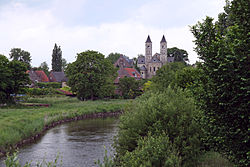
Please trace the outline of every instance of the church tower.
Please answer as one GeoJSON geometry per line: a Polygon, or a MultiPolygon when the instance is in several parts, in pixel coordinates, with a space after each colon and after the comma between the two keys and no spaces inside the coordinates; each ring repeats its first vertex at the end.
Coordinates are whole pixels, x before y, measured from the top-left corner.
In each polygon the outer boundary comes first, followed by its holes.
{"type": "Polygon", "coordinates": [[[167,44],[164,34],[160,43],[160,61],[164,64],[162,65],[166,64],[167,60],[167,44]]]}
{"type": "Polygon", "coordinates": [[[151,61],[152,57],[152,44],[149,34],[145,43],[145,64],[147,64],[151,61]]]}

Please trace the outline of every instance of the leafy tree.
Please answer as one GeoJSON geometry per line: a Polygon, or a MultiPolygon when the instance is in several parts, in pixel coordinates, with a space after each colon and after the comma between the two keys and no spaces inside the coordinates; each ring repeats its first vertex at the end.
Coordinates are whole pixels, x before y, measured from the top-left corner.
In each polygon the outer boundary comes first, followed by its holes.
{"type": "Polygon", "coordinates": [[[62,58],[62,70],[65,71],[67,67],[68,64],[65,58],[62,58]]]}
{"type": "Polygon", "coordinates": [[[110,53],[107,58],[110,62],[111,61],[112,64],[114,64],[119,58],[122,54],[118,53],[110,53]]]}
{"type": "Polygon", "coordinates": [[[125,78],[121,78],[119,82],[119,86],[118,86],[120,90],[122,93],[122,95],[125,99],[134,98],[139,95],[141,95],[141,92],[139,86],[140,88],[140,83],[135,78],[131,77],[123,77],[125,78]]]}
{"type": "Polygon", "coordinates": [[[93,100],[95,98],[102,98],[109,95],[114,92],[113,81],[115,78],[116,73],[115,69],[109,60],[105,59],[103,54],[100,53],[95,51],[86,51],[81,53],[77,54],[77,60],[74,62],[69,64],[66,70],[66,72],[68,79],[69,79],[68,84],[73,92],[76,92],[78,99],[82,100],[89,99],[93,100]]]}
{"type": "Polygon", "coordinates": [[[195,37],[196,51],[200,57],[204,62],[202,66],[207,82],[202,85],[204,90],[204,91],[196,98],[202,102],[201,108],[203,109],[205,117],[204,116],[203,122],[208,134],[206,140],[208,145],[214,149],[227,155],[229,159],[239,166],[249,166],[249,131],[250,127],[249,120],[249,99],[250,95],[249,60],[249,31],[250,23],[249,0],[234,0],[232,1],[227,1],[227,5],[225,7],[225,12],[219,15],[218,21],[214,23],[213,18],[207,17],[203,22],[199,22],[190,29],[195,37]]]}
{"type": "Polygon", "coordinates": [[[46,62],[42,62],[40,66],[39,65],[38,70],[43,70],[48,77],[49,75],[49,68],[47,63],[46,62]]]}
{"type": "Polygon", "coordinates": [[[56,72],[61,72],[62,70],[62,52],[60,46],[58,48],[57,44],[55,44],[52,55],[52,70],[56,72]]]}
{"type": "Polygon", "coordinates": [[[180,62],[175,62],[173,63],[169,63],[163,66],[158,70],[157,70],[156,74],[152,79],[151,89],[155,90],[159,90],[162,91],[168,87],[171,83],[175,82],[175,76],[177,71],[183,69],[185,67],[186,67],[184,63],[180,62]]]}
{"type": "Polygon", "coordinates": [[[15,94],[19,92],[29,81],[28,74],[26,74],[27,66],[23,63],[19,61],[13,60],[14,61],[9,61],[4,55],[0,55],[0,74],[1,72],[0,79],[0,103],[3,103],[10,102],[12,99],[10,95],[11,94],[15,94]]]}
{"type": "Polygon", "coordinates": [[[191,66],[188,66],[184,68],[177,71],[176,72],[175,76],[175,80],[170,84],[175,85],[179,87],[184,89],[189,88],[194,88],[194,86],[197,86],[197,82],[199,82],[201,78],[200,76],[202,73],[203,72],[202,69],[198,68],[195,68],[191,66]]]}
{"type": "Polygon", "coordinates": [[[28,69],[32,68],[31,67],[31,63],[30,65],[31,59],[31,57],[29,52],[25,51],[20,48],[15,48],[11,49],[10,53],[10,57],[13,61],[14,60],[20,61],[26,64],[28,69]]]}
{"type": "Polygon", "coordinates": [[[174,57],[174,61],[177,62],[184,62],[189,61],[188,58],[188,54],[186,50],[180,49],[176,47],[172,47],[174,48],[168,48],[167,50],[168,56],[173,57],[174,57]]]}

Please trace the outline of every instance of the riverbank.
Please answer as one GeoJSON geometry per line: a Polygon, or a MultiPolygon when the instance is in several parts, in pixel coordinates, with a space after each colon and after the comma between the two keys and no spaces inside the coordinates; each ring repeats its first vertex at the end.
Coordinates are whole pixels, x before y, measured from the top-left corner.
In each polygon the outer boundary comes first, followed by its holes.
{"type": "Polygon", "coordinates": [[[47,97],[43,98],[31,98],[26,101],[30,103],[34,103],[49,104],[50,107],[23,106],[21,105],[17,106],[5,107],[0,108],[0,156],[4,155],[9,151],[35,141],[38,138],[47,130],[59,124],[76,120],[91,118],[105,117],[110,116],[119,115],[128,101],[126,100],[90,101],[80,101],[75,98],[67,97],[47,97]]]}

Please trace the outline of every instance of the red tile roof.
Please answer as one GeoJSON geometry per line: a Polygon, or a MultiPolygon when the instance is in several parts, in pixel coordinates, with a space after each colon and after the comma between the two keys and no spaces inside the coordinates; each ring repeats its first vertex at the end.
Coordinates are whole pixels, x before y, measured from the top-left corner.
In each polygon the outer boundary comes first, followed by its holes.
{"type": "Polygon", "coordinates": [[[39,78],[41,78],[41,81],[44,82],[49,82],[49,80],[47,76],[44,71],[40,70],[41,71],[35,71],[39,78]]]}
{"type": "Polygon", "coordinates": [[[135,78],[140,79],[141,77],[140,73],[136,72],[138,71],[133,68],[124,68],[124,70],[126,70],[130,76],[130,77],[134,77],[135,78]]]}
{"type": "Polygon", "coordinates": [[[37,71],[31,71],[29,70],[25,73],[28,73],[30,78],[33,82],[38,82],[36,81],[41,82],[49,82],[49,80],[47,76],[44,71],[41,70],[37,71]]]}

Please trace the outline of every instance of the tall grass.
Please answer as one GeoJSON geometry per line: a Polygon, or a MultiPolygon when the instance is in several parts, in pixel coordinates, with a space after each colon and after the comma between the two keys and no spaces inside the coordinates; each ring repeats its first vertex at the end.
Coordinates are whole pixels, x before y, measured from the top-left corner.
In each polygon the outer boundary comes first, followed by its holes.
{"type": "Polygon", "coordinates": [[[0,108],[0,151],[8,151],[18,142],[28,138],[42,131],[45,125],[49,125],[50,123],[68,118],[74,118],[74,117],[86,114],[102,112],[108,112],[121,110],[127,102],[126,100],[115,100],[103,101],[99,100],[95,101],[80,101],[75,98],[67,97],[46,97],[42,98],[29,98],[25,103],[35,103],[50,104],[50,107],[36,107],[24,106],[20,105],[0,108]]]}

